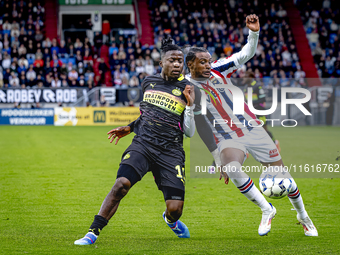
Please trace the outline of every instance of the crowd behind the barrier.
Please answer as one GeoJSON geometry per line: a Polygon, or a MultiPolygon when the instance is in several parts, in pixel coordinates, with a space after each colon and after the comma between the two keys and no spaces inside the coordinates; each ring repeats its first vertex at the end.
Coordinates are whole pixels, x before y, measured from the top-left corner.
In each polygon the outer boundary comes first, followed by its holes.
{"type": "MultiPolygon", "coordinates": [[[[305,86],[305,73],[301,68],[295,43],[284,6],[280,1],[259,1],[245,2],[232,0],[215,2],[201,1],[183,1],[171,0],[167,2],[149,1],[149,7],[154,29],[154,45],[143,45],[132,36],[123,36],[109,37],[106,42],[101,33],[96,32],[92,44],[87,37],[83,39],[77,38],[73,40],[69,37],[64,41],[45,37],[45,16],[44,1],[36,0],[4,1],[0,2],[0,87],[82,87],[113,86],[117,88],[139,87],[145,77],[161,71],[159,65],[161,40],[167,33],[180,45],[188,44],[207,48],[214,59],[227,57],[240,50],[247,41],[248,30],[245,24],[245,17],[252,12],[259,16],[261,24],[260,40],[254,57],[237,72],[233,74],[234,78],[242,77],[247,70],[252,70],[256,78],[264,80],[264,85],[270,87],[305,86]]],[[[339,77],[340,71],[339,65],[340,61],[339,44],[339,9],[334,1],[326,0],[318,2],[296,3],[300,10],[315,61],[320,77],[339,77]]]]}

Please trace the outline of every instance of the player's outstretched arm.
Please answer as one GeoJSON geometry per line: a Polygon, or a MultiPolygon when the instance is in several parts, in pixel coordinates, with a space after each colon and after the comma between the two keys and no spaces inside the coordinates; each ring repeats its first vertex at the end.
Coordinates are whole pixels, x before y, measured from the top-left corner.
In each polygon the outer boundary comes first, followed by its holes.
{"type": "Polygon", "coordinates": [[[186,108],[184,112],[184,121],[183,126],[184,134],[189,137],[191,137],[193,136],[195,132],[195,128],[194,113],[193,113],[195,97],[194,86],[192,85],[186,85],[186,87],[183,93],[187,100],[187,104],[186,108]]]}
{"type": "Polygon", "coordinates": [[[108,139],[112,139],[110,141],[111,144],[117,137],[115,144],[116,146],[117,144],[120,139],[121,138],[131,133],[131,131],[130,126],[122,126],[111,130],[106,134],[110,135],[108,137],[108,139]]]}
{"type": "Polygon", "coordinates": [[[249,29],[249,34],[247,40],[247,44],[243,47],[241,51],[235,54],[237,58],[238,64],[241,65],[245,63],[252,58],[255,54],[258,42],[259,36],[260,25],[258,16],[254,14],[253,14],[246,16],[246,25],[249,29]]]}
{"type": "Polygon", "coordinates": [[[255,54],[258,42],[259,36],[260,25],[258,16],[254,14],[246,16],[246,25],[249,29],[249,34],[247,39],[247,43],[245,45],[242,50],[226,58],[222,58],[212,63],[211,67],[216,70],[220,72],[223,76],[227,77],[232,74],[235,70],[239,68],[254,56],[255,54]]]}

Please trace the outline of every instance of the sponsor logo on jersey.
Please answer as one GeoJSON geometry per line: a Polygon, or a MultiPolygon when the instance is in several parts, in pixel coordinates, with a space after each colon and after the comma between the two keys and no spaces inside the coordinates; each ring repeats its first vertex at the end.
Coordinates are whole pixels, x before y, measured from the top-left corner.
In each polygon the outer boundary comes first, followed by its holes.
{"type": "Polygon", "coordinates": [[[181,115],[185,108],[185,103],[182,99],[168,93],[159,91],[151,90],[149,90],[144,93],[143,101],[147,102],[174,113],[178,115],[181,115]]]}
{"type": "Polygon", "coordinates": [[[175,96],[180,96],[182,94],[180,90],[177,88],[175,89],[173,89],[172,92],[175,96]]]}
{"type": "Polygon", "coordinates": [[[269,153],[270,158],[275,157],[279,155],[278,149],[272,149],[274,150],[270,150],[269,153]]]}

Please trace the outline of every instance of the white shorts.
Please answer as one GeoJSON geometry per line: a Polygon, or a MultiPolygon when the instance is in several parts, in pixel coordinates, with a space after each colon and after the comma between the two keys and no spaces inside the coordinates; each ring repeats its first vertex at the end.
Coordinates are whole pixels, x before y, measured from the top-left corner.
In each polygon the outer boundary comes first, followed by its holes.
{"type": "Polygon", "coordinates": [[[221,153],[224,148],[234,148],[239,149],[243,151],[246,159],[246,155],[247,151],[253,156],[256,161],[263,163],[270,163],[275,162],[281,159],[280,154],[275,144],[265,130],[261,127],[254,127],[251,131],[245,134],[244,136],[232,139],[227,139],[222,141],[218,143],[218,148],[221,153]]]}

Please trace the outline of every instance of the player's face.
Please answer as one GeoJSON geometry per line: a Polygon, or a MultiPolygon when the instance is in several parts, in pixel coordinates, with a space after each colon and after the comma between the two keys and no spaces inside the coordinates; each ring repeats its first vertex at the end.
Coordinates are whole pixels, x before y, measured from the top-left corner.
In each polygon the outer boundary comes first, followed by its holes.
{"type": "Polygon", "coordinates": [[[180,51],[168,51],[163,57],[161,61],[160,60],[160,65],[162,68],[162,72],[163,76],[165,76],[169,78],[176,79],[181,75],[183,69],[184,63],[184,56],[182,52],[180,51]]]}
{"type": "Polygon", "coordinates": [[[211,55],[207,52],[198,52],[200,53],[196,53],[196,57],[194,61],[191,62],[193,63],[188,63],[188,64],[190,71],[191,74],[193,78],[202,78],[206,79],[210,77],[211,66],[212,60],[211,55]]]}

